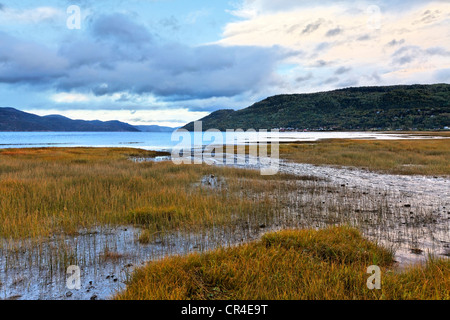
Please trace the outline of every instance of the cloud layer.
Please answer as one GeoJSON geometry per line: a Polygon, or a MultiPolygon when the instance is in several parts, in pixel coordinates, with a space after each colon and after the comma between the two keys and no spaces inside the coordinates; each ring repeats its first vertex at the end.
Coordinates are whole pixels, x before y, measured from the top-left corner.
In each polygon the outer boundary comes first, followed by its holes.
{"type": "Polygon", "coordinates": [[[98,16],[88,28],[88,32],[76,38],[62,43],[55,49],[16,38],[0,32],[0,46],[9,49],[0,52],[0,83],[21,83],[31,85],[48,85],[65,92],[78,91],[87,93],[91,92],[98,96],[124,92],[132,94],[150,94],[166,99],[188,99],[235,96],[271,83],[276,64],[287,55],[287,51],[279,47],[262,48],[251,46],[236,46],[208,45],[193,47],[178,43],[163,43],[156,41],[154,36],[143,26],[136,23],[123,13],[98,16]]]}
{"type": "Polygon", "coordinates": [[[133,1],[131,7],[100,6],[85,0],[75,2],[84,7],[82,30],[68,30],[65,26],[66,13],[65,8],[45,3],[23,6],[0,4],[0,78],[0,92],[7,106],[62,113],[68,116],[102,115],[102,120],[117,119],[134,123],[146,123],[150,115],[154,121],[182,124],[221,108],[242,108],[270,95],[285,93],[311,92],[360,85],[381,85],[419,83],[450,82],[450,4],[446,1],[392,1],[382,0],[374,2],[354,1],[322,1],[318,4],[310,1],[296,0],[243,0],[228,9],[228,22],[223,25],[223,33],[214,40],[194,44],[187,39],[178,39],[174,34],[189,34],[186,25],[198,25],[206,31],[213,24],[204,22],[216,9],[209,1],[187,12],[182,16],[169,12],[152,19],[148,18],[148,11],[140,12],[139,8],[156,8],[155,2],[133,1]]]}
{"type": "Polygon", "coordinates": [[[233,14],[246,19],[228,24],[224,33],[224,38],[218,42],[227,45],[243,45],[270,46],[277,45],[301,52],[298,56],[289,58],[290,63],[296,66],[290,74],[286,74],[286,88],[293,92],[325,90],[350,85],[384,85],[403,83],[431,83],[439,81],[450,81],[441,70],[450,68],[450,3],[446,1],[408,1],[407,5],[399,1],[379,1],[375,4],[358,1],[326,1],[315,4],[305,1],[284,0],[280,1],[256,0],[246,0],[233,14]],[[298,79],[304,80],[299,83],[298,79]]]}

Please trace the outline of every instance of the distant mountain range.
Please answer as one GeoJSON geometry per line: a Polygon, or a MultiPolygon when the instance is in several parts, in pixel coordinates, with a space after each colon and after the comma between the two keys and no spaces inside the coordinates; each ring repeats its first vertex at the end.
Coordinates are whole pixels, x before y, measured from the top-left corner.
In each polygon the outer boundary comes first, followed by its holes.
{"type": "Polygon", "coordinates": [[[32,132],[36,131],[75,132],[137,132],[141,131],[150,132],[169,132],[175,130],[174,128],[154,126],[135,126],[119,121],[97,121],[73,120],[60,115],[39,116],[34,114],[28,113],[12,108],[0,108],[0,131],[17,131],[32,132]]]}
{"type": "MultiPolygon", "coordinates": [[[[424,130],[441,129],[450,126],[450,84],[436,84],[434,85],[410,85],[375,87],[362,87],[342,89],[333,91],[308,94],[301,94],[279,95],[270,97],[247,108],[238,111],[230,110],[219,110],[201,119],[203,130],[214,129],[224,130],[229,129],[267,129],[282,128],[288,130],[388,130],[424,130]]],[[[194,122],[182,127],[190,131],[194,131],[194,122]]]]}
{"type": "MultiPolygon", "coordinates": [[[[374,87],[357,87],[317,93],[281,95],[270,97],[242,110],[219,110],[201,119],[203,130],[214,129],[224,130],[229,129],[272,129],[277,128],[287,130],[396,130],[431,130],[448,128],[450,124],[450,84],[436,84],[434,85],[409,85],[374,87]]],[[[135,126],[119,121],[94,121],[74,120],[58,115],[40,116],[24,112],[11,108],[0,108],[0,131],[75,131],[94,132],[98,131],[159,132],[173,132],[176,128],[156,126],[135,126]]],[[[193,131],[195,123],[191,122],[182,128],[193,131]]]]}
{"type": "Polygon", "coordinates": [[[154,125],[135,125],[134,127],[143,132],[172,132],[178,128],[176,128],[169,127],[154,125]]]}

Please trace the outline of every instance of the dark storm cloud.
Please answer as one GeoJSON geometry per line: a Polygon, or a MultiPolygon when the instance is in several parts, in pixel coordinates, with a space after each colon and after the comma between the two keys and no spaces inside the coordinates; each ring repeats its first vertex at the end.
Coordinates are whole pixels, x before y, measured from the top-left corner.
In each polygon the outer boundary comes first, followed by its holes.
{"type": "Polygon", "coordinates": [[[0,48],[9,48],[8,52],[0,51],[0,76],[0,82],[21,82],[31,84],[49,84],[58,90],[67,91],[75,90],[83,92],[91,92],[99,96],[112,94],[118,92],[127,92],[141,94],[151,93],[164,99],[191,98],[230,97],[254,90],[275,81],[273,75],[278,61],[291,54],[278,47],[266,48],[246,46],[240,47],[226,47],[218,45],[209,45],[194,47],[177,43],[169,44],[162,44],[155,41],[155,37],[145,28],[123,14],[113,14],[96,17],[87,28],[88,32],[60,45],[57,51],[37,44],[24,42],[0,32],[0,48]]]}
{"type": "Polygon", "coordinates": [[[123,91],[130,91],[136,93],[152,93],[158,96],[187,98],[206,98],[216,96],[234,96],[263,83],[270,78],[280,55],[278,48],[266,49],[262,50],[254,47],[223,47],[215,45],[198,47],[194,48],[178,44],[152,48],[152,54],[143,61],[124,61],[116,62],[113,69],[106,69],[96,64],[92,66],[84,66],[73,71],[70,76],[60,80],[59,85],[64,90],[87,88],[93,88],[96,95],[108,94],[123,91]]]}
{"type": "Polygon", "coordinates": [[[0,50],[0,82],[9,83],[19,83],[26,82],[34,84],[40,84],[48,82],[60,77],[66,74],[65,69],[68,65],[66,60],[58,55],[50,49],[32,42],[21,41],[0,31],[0,48],[8,48],[8,50],[0,50]]]}

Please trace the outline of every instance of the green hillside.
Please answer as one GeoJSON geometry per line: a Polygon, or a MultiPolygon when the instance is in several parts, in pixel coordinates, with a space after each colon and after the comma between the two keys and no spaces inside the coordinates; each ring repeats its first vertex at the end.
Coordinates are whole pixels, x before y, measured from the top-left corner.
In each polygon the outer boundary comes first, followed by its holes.
{"type": "MultiPolygon", "coordinates": [[[[308,94],[279,95],[270,97],[247,108],[238,111],[228,110],[219,110],[202,119],[204,131],[213,128],[221,130],[232,129],[260,129],[287,128],[317,130],[368,130],[372,129],[385,130],[424,130],[441,129],[450,125],[450,84],[436,84],[434,85],[408,85],[381,87],[363,87],[342,89],[333,91],[308,94]]],[[[183,128],[192,131],[194,127],[192,122],[183,128]]]]}

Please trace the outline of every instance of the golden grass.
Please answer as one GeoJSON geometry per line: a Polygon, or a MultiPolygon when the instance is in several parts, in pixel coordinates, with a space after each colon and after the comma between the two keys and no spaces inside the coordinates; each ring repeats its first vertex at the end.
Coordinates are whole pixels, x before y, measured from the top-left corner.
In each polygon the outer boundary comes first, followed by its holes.
{"type": "Polygon", "coordinates": [[[289,160],[300,163],[306,163],[318,165],[331,165],[357,167],[380,172],[409,175],[417,174],[424,175],[450,175],[450,139],[396,140],[346,140],[335,139],[331,140],[326,140],[310,143],[293,143],[280,145],[280,157],[289,160]]]}
{"type": "MultiPolygon", "coordinates": [[[[154,162],[134,163],[130,157],[153,157],[161,153],[135,149],[117,148],[41,148],[37,149],[0,149],[0,237],[17,239],[36,238],[64,233],[74,234],[83,228],[91,229],[96,226],[134,224],[144,228],[140,241],[151,242],[155,234],[180,230],[195,232],[220,226],[235,226],[239,228],[250,221],[257,229],[259,220],[271,225],[270,219],[275,218],[284,195],[298,190],[295,181],[314,178],[285,175],[261,176],[259,171],[202,165],[185,165],[177,166],[170,162],[154,162]],[[225,181],[223,187],[213,188],[199,184],[203,176],[213,174],[225,181]]],[[[397,299],[449,299],[449,261],[430,260],[426,267],[410,269],[402,273],[390,272],[392,265],[392,253],[365,240],[353,229],[342,227],[318,231],[285,231],[267,234],[261,241],[228,249],[220,249],[210,253],[168,258],[137,270],[127,290],[116,297],[120,299],[397,299]],[[369,291],[365,285],[368,275],[364,272],[370,264],[378,264],[383,270],[383,286],[381,291],[369,291]]],[[[400,159],[411,153],[411,162],[426,159],[425,168],[436,162],[435,171],[448,172],[448,156],[448,142],[437,140],[429,143],[423,140],[411,141],[325,141],[314,144],[299,144],[281,145],[282,154],[296,160],[308,159],[319,164],[351,165],[342,152],[356,153],[351,163],[370,163],[370,168],[388,171],[398,167],[382,162],[396,154],[400,159]],[[382,154],[383,159],[379,164],[364,153],[382,154]],[[331,155],[333,163],[326,163],[331,155]]],[[[76,262],[76,253],[72,247],[53,247],[50,257],[59,263],[61,270],[76,262]]],[[[101,255],[102,260],[119,261],[122,254],[107,249],[101,255]]],[[[307,209],[306,214],[315,214],[313,202],[307,209]]]]}
{"type": "Polygon", "coordinates": [[[450,299],[450,260],[430,260],[425,267],[416,267],[399,273],[392,271],[393,256],[391,252],[362,238],[358,231],[347,227],[333,227],[321,231],[307,230],[296,231],[290,230],[266,234],[260,241],[235,247],[202,254],[196,253],[181,257],[172,257],[150,263],[135,272],[126,289],[114,298],[121,300],[197,299],[201,300],[228,299],[248,300],[259,299],[263,300],[310,299],[328,300],[333,299],[450,299]],[[382,290],[369,290],[366,285],[369,276],[366,272],[369,265],[378,265],[382,270],[382,290]]]}
{"type": "Polygon", "coordinates": [[[135,163],[129,160],[130,157],[153,157],[160,153],[135,149],[117,148],[43,148],[39,149],[0,149],[0,237],[9,238],[21,238],[47,236],[60,232],[75,233],[82,228],[90,228],[101,225],[139,224],[153,232],[162,230],[173,231],[181,226],[185,228],[208,227],[215,225],[228,224],[251,216],[270,215],[274,204],[262,196],[257,199],[242,196],[242,190],[260,193],[278,188],[283,181],[297,178],[283,175],[263,177],[257,171],[202,165],[183,165],[177,166],[170,162],[155,162],[135,163]],[[202,177],[209,174],[214,174],[226,180],[226,189],[210,190],[199,185],[202,177]]]}

